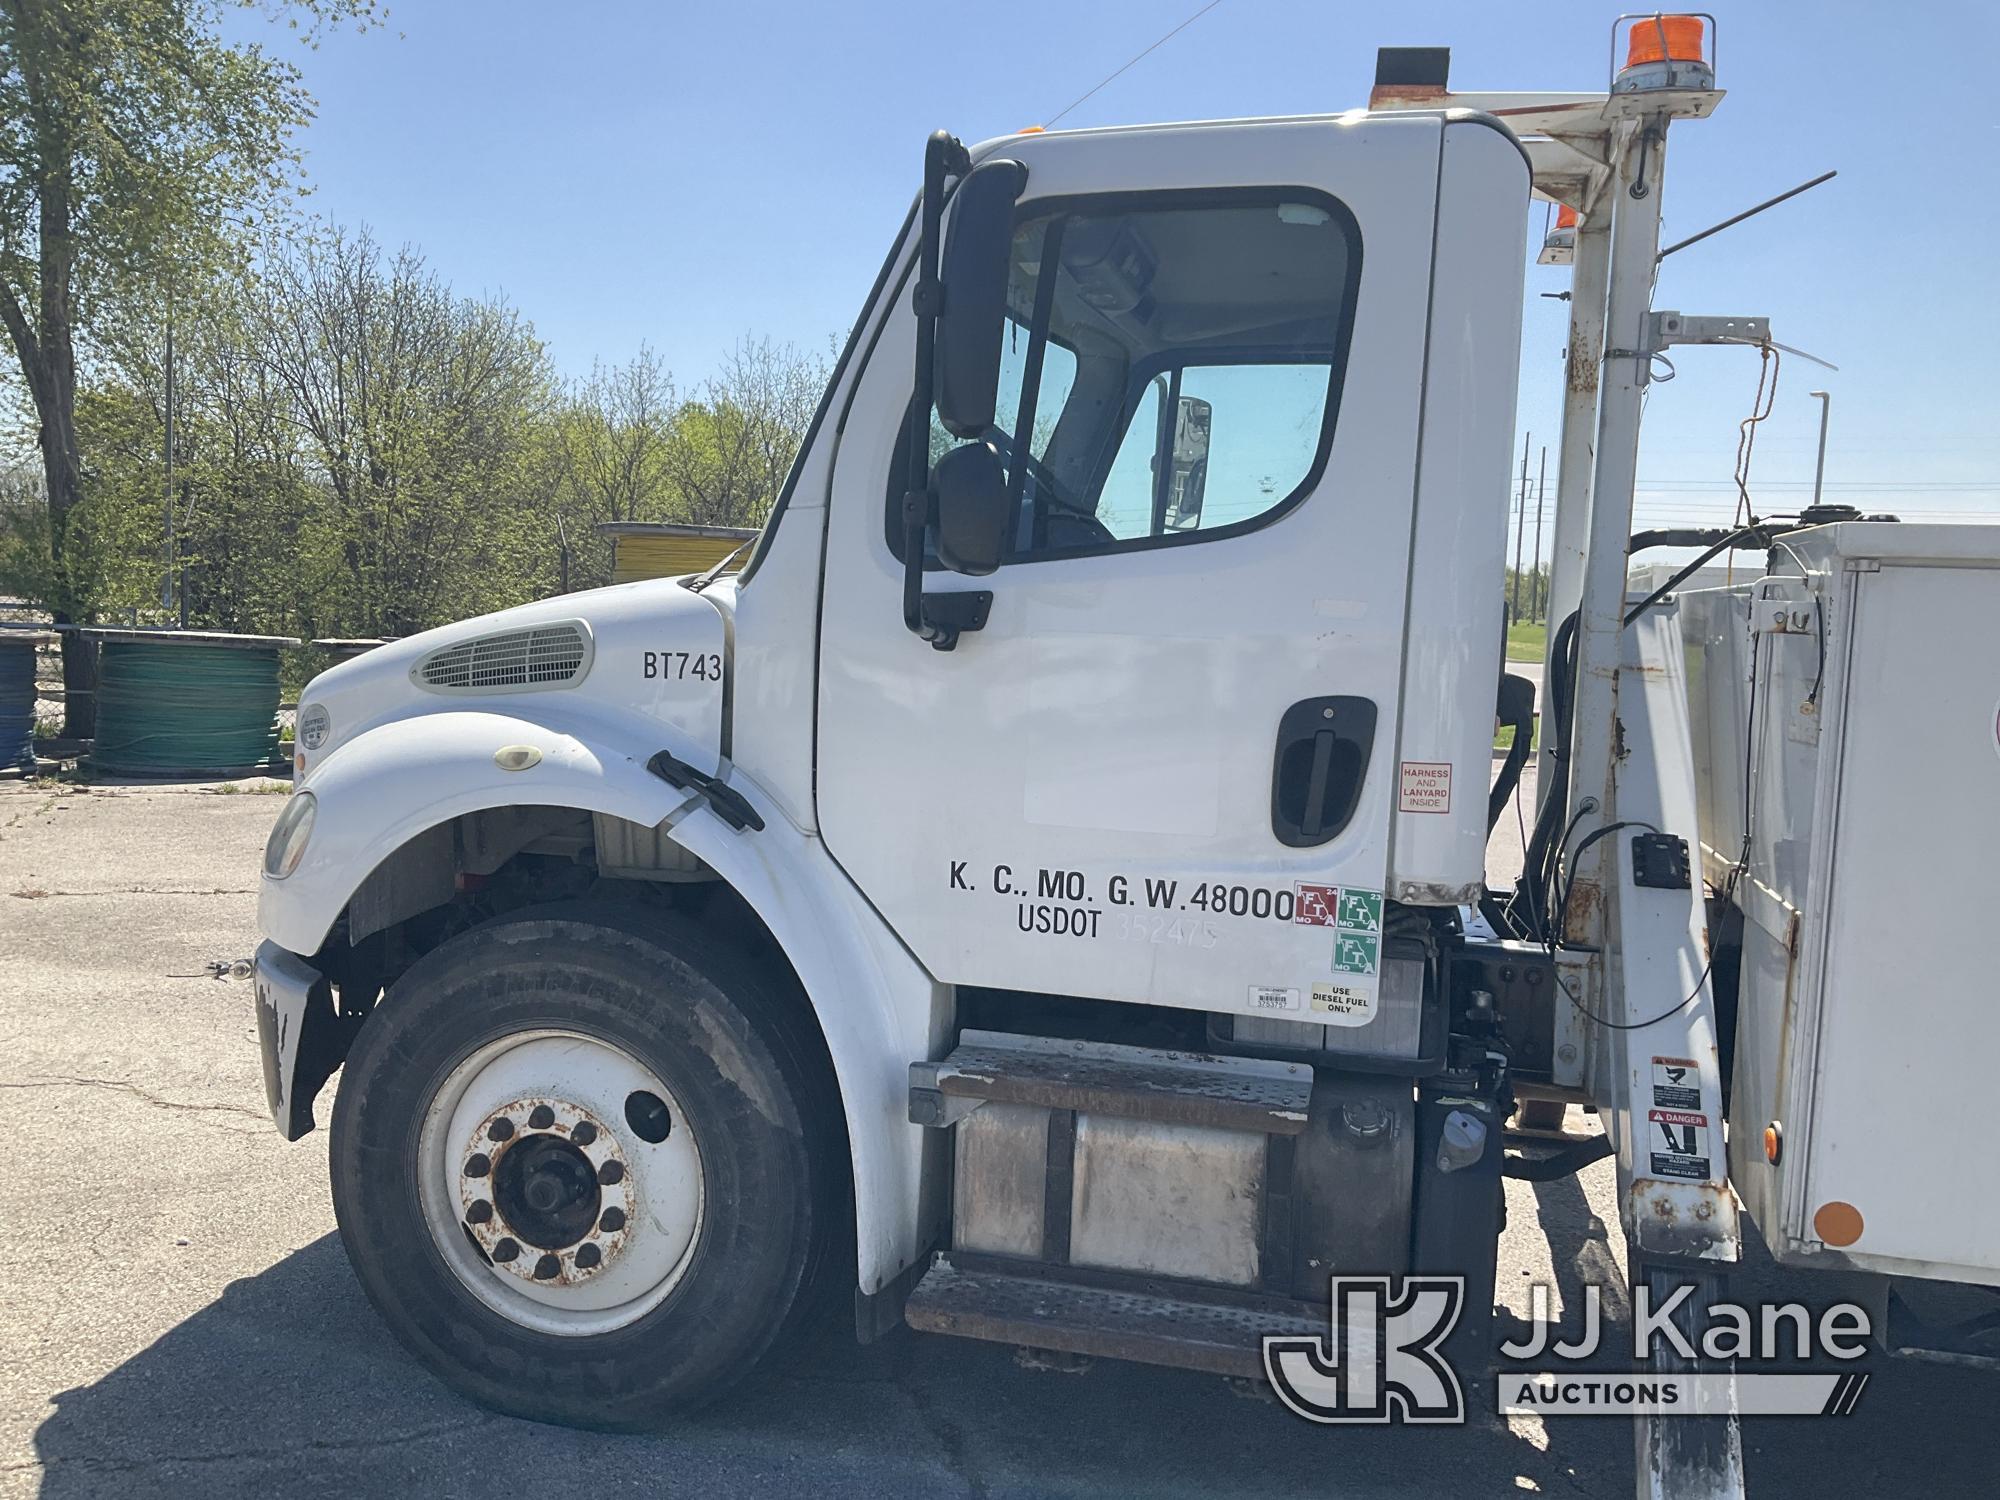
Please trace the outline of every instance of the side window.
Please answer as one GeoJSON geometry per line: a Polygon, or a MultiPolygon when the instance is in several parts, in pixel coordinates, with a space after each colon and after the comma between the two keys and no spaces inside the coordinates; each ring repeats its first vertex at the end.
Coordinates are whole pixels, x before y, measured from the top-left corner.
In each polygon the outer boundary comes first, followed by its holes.
{"type": "MultiPolygon", "coordinates": [[[[1195,195],[1151,194],[1028,205],[1016,229],[994,425],[985,435],[1001,455],[1020,511],[1007,562],[1191,542],[1254,528],[1296,504],[1317,481],[1332,441],[1360,262],[1359,230],[1343,205],[1305,190],[1242,190],[1195,195]]],[[[932,420],[929,446],[934,462],[954,441],[932,420]]],[[[889,532],[894,546],[901,475],[891,485],[889,532]]]]}

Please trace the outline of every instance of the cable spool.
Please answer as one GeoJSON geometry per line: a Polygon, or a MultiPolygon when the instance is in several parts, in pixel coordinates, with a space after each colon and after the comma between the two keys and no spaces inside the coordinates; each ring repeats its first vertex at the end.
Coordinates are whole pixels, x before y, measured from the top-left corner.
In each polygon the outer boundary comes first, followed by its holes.
{"type": "Polygon", "coordinates": [[[59,638],[47,631],[0,630],[0,768],[34,766],[33,746],[37,698],[36,685],[36,658],[38,647],[54,642],[59,638]]]}
{"type": "Polygon", "coordinates": [[[624,583],[645,579],[681,576],[706,570],[756,536],[755,529],[670,523],[618,522],[600,524],[597,531],[613,541],[613,583],[624,583]]]}
{"type": "Polygon", "coordinates": [[[90,759],[95,770],[140,775],[239,775],[271,767],[278,756],[280,681],[279,649],[299,646],[297,639],[196,632],[93,630],[86,633],[99,643],[97,734],[90,759]]]}
{"type": "Polygon", "coordinates": [[[319,638],[311,641],[311,646],[325,656],[329,667],[342,664],[387,643],[390,638],[319,638]]]}

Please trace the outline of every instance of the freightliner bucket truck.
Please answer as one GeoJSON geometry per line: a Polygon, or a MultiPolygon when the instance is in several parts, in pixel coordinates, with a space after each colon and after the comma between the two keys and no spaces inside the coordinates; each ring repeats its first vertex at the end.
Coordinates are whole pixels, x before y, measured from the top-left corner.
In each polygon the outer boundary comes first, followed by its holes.
{"type": "MultiPolygon", "coordinates": [[[[457,1388],[503,1411],[604,1427],[644,1426],[721,1391],[779,1340],[816,1282],[851,1281],[861,1337],[893,1326],[1286,1381],[1264,1345],[1327,1339],[1334,1278],[1432,1277],[1457,1286],[1445,1403],[1484,1402],[1508,1117],[1518,1102],[1595,1104],[1615,1159],[1634,1287],[1711,1301],[1744,1245],[1746,1205],[1780,1261],[1980,1282],[2000,1279],[1993,1191],[1937,1209],[1840,1103],[1886,1087],[1879,1000],[1838,980],[1843,929],[1804,862],[1828,859],[1851,672],[1895,670],[1895,632],[1868,635],[1868,604],[1958,545],[1932,528],[1836,527],[1798,533],[1773,577],[1715,602],[1685,647],[1677,600],[1625,591],[1641,397],[1657,354],[1675,342],[1765,342],[1762,322],[1651,309],[1669,128],[1717,108],[1711,25],[1647,16],[1602,92],[1455,94],[1434,50],[1385,51],[1370,108],[1339,115],[1021,134],[968,149],[941,131],[774,512],[740,568],[566,595],[390,644],[315,679],[299,712],[297,785],[265,853],[255,978],[266,1082],[279,1130],[296,1140],[331,1075],[333,1200],[358,1278],[404,1344],[457,1388]],[[1500,593],[1530,197],[1575,209],[1573,292],[1537,828],[1518,889],[1488,891],[1485,847],[1530,741],[1491,778],[1495,713],[1526,727],[1525,683],[1503,681],[1500,593]],[[1806,801],[1743,820],[1748,745],[1784,762],[1806,801]]],[[[1733,1494],[1741,1450],[1729,1415],[1639,1418],[1644,1492],[1733,1494]]],[[[1990,1009],[1931,1057],[1943,1086],[1994,1051],[1990,1009]]],[[[1910,912],[1937,963],[1968,961],[1964,933],[1910,912]]],[[[1336,1341],[1318,1367],[1365,1386],[1366,1350],[1336,1341]]],[[[1535,1170],[1572,1171],[1603,1146],[1578,1136],[1535,1170]]],[[[1973,633],[1979,574],[1954,581],[1973,633]]],[[[1995,765],[1972,794],[1992,828],[1995,765]]]]}

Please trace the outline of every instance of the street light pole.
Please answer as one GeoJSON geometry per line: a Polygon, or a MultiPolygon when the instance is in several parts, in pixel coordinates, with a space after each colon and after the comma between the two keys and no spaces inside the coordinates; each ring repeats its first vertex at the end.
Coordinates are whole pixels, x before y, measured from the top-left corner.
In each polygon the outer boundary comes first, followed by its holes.
{"type": "Polygon", "coordinates": [[[1521,462],[1515,531],[1516,542],[1510,607],[1508,621],[1510,626],[1520,620],[1520,601],[1521,567],[1524,536],[1529,446],[1532,440],[1532,434],[1525,434],[1521,462]]]}
{"type": "Polygon", "coordinates": [[[1816,507],[1820,505],[1824,471],[1830,404],[1830,392],[1820,390],[1809,392],[1811,397],[1819,400],[1822,405],[1813,496],[1812,504],[1816,507]]]}
{"type": "Polygon", "coordinates": [[[1540,449],[1539,470],[1536,491],[1537,513],[1530,592],[1530,620],[1539,620],[1543,618],[1544,595],[1541,568],[1543,513],[1546,479],[1546,444],[1540,449]]]}

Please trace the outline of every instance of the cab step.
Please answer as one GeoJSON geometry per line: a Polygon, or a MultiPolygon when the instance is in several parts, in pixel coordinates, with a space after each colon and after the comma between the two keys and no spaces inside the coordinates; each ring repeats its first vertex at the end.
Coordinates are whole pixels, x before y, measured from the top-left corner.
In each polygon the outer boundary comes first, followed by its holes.
{"type": "Polygon", "coordinates": [[[1257,1380],[1264,1380],[1263,1339],[1270,1335],[1326,1338],[1329,1327],[1327,1311],[1287,1300],[1218,1297],[1207,1301],[1193,1287],[1172,1296],[1039,1274],[1019,1274],[975,1263],[967,1264],[942,1253],[909,1298],[904,1318],[915,1329],[1031,1348],[1189,1369],[1257,1380]]]}
{"type": "Polygon", "coordinates": [[[1291,1137],[1304,1131],[1314,1083],[1313,1069],[1300,1063],[1202,1054],[966,1029],[957,1047],[940,1062],[919,1062],[911,1066],[910,1120],[933,1128],[951,1125],[979,1103],[1001,1103],[1291,1137]]]}

